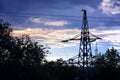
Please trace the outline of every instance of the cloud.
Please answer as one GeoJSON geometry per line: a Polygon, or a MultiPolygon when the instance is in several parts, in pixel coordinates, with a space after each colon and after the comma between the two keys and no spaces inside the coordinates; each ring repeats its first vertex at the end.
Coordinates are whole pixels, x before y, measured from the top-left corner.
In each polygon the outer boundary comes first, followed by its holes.
{"type": "Polygon", "coordinates": [[[76,34],[80,32],[81,31],[77,29],[73,29],[59,30],[50,29],[36,28],[26,28],[23,30],[14,30],[13,32],[13,36],[19,37],[24,34],[26,34],[30,35],[31,39],[36,41],[40,43],[41,45],[41,43],[44,44],[48,45],[53,48],[53,47],[56,48],[54,47],[58,48],[61,48],[70,46],[74,46],[75,44],[72,43],[74,42],[67,43],[63,43],[60,41],[71,38],[76,34]]]}
{"type": "MultiPolygon", "coordinates": [[[[56,29],[52,29],[36,28],[24,28],[26,29],[18,30],[14,30],[13,32],[13,36],[15,36],[19,37],[23,34],[27,34],[30,35],[31,39],[40,43],[41,44],[47,45],[52,48],[61,48],[74,46],[78,44],[80,42],[72,41],[67,43],[63,43],[60,41],[72,38],[77,34],[81,32],[80,31],[79,29],[63,29],[65,30],[61,29],[60,30],[56,29]]],[[[102,38],[102,40],[99,40],[98,43],[104,42],[109,44],[113,46],[114,47],[118,47],[120,43],[120,30],[104,30],[90,29],[90,32],[93,34],[102,38]]]]}
{"type": "Polygon", "coordinates": [[[47,19],[43,18],[45,19],[37,17],[35,18],[30,17],[28,20],[29,20],[33,23],[40,23],[46,26],[56,26],[56,27],[60,26],[64,26],[68,24],[68,21],[62,20],[58,20],[60,21],[56,20],[58,21],[50,19],[45,18],[47,19]]]}
{"type": "MultiPolygon", "coordinates": [[[[76,5],[84,4],[88,4],[92,1],[84,0],[33,0],[35,1],[29,0],[22,1],[20,0],[13,0],[12,2],[8,0],[1,0],[0,6],[4,7],[4,6],[16,8],[17,7],[22,10],[22,9],[27,8],[34,8],[32,7],[36,8],[40,7],[38,8],[49,8],[57,6],[55,7],[58,8],[62,8],[60,7],[65,8],[67,7],[65,7],[67,2],[68,4],[69,2],[69,6],[76,5]],[[9,6],[12,4],[14,6],[9,6]],[[62,7],[61,5],[62,3],[62,7]],[[23,6],[20,6],[21,5],[23,6]],[[32,5],[34,6],[31,6],[32,5]]],[[[91,5],[96,5],[96,3],[100,0],[96,0],[92,2],[93,4],[91,5]]]]}
{"type": "Polygon", "coordinates": [[[119,47],[120,43],[120,33],[119,35],[120,31],[120,30],[92,30],[92,33],[96,35],[101,37],[102,39],[103,40],[99,40],[98,43],[106,43],[113,47],[115,47],[117,50],[119,48],[120,50],[120,45],[119,47]]]}
{"type": "Polygon", "coordinates": [[[66,21],[62,21],[64,20],[60,21],[56,21],[50,22],[45,22],[44,25],[51,26],[63,26],[69,23],[66,21]]]}
{"type": "Polygon", "coordinates": [[[102,9],[103,13],[110,14],[119,14],[120,12],[120,1],[118,0],[102,0],[101,4],[100,5],[100,9],[102,9]]]}
{"type": "Polygon", "coordinates": [[[34,23],[41,23],[42,21],[42,19],[40,18],[29,18],[30,21],[34,23]]]}

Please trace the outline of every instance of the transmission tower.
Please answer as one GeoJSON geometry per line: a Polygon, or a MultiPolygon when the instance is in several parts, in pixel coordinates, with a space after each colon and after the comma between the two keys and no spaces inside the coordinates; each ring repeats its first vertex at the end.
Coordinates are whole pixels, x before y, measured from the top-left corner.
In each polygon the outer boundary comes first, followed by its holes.
{"type": "Polygon", "coordinates": [[[68,60],[70,62],[68,63],[75,64],[79,67],[87,67],[92,65],[92,57],[91,42],[97,41],[95,40],[100,39],[102,39],[94,35],[89,32],[88,20],[87,19],[87,14],[86,10],[82,10],[83,12],[83,17],[81,31],[80,35],[76,35],[76,36],[72,38],[67,40],[63,40],[62,42],[67,42],[73,40],[79,40],[80,41],[79,46],[79,54],[73,57],[68,60]]]}
{"type": "MultiPolygon", "coordinates": [[[[76,35],[76,36],[72,38],[67,40],[63,40],[62,42],[67,42],[73,40],[79,40],[80,41],[79,46],[79,51],[78,55],[75,56],[69,59],[68,62],[69,64],[73,64],[77,65],[78,68],[82,67],[86,75],[87,73],[86,69],[91,66],[92,66],[93,61],[92,58],[91,41],[92,42],[93,42],[97,40],[98,39],[102,39],[94,35],[89,32],[89,28],[88,23],[87,14],[86,10],[82,10],[83,12],[83,17],[81,30],[80,35],[76,35]]],[[[86,78],[85,80],[87,80],[86,78]]]]}
{"type": "Polygon", "coordinates": [[[95,54],[96,55],[98,55],[98,51],[97,42],[96,43],[95,54]]]}

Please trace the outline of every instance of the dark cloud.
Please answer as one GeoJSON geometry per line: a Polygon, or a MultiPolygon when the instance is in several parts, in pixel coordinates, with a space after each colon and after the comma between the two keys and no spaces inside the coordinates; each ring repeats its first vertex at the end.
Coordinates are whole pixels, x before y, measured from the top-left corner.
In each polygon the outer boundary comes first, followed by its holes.
{"type": "MultiPolygon", "coordinates": [[[[97,9],[100,4],[100,2],[103,0],[93,0],[95,1],[87,0],[1,0],[0,5],[0,10],[8,10],[8,12],[9,12],[13,11],[14,15],[15,15],[24,16],[23,14],[16,14],[16,12],[20,13],[21,12],[28,13],[39,14],[44,13],[42,14],[55,15],[65,15],[70,16],[68,15],[77,16],[82,16],[82,12],[80,11],[83,7],[83,9],[89,8],[87,9],[88,13],[88,16],[98,16],[102,17],[103,16],[107,16],[103,14],[102,13],[99,9],[97,9]],[[92,11],[93,8],[93,12],[89,12],[92,11]]],[[[50,20],[54,18],[54,19],[70,21],[71,25],[70,27],[70,25],[65,27],[66,28],[73,28],[73,26],[79,28],[77,27],[82,26],[78,24],[82,24],[78,21],[73,21],[77,19],[77,20],[81,20],[81,18],[79,17],[74,19],[74,18],[70,18],[66,19],[66,17],[58,17],[60,18],[53,16],[49,16],[50,20]],[[69,20],[71,19],[71,21],[69,20]]],[[[102,19],[104,20],[100,19],[93,18],[88,20],[92,22],[89,22],[89,23],[91,27],[94,26],[99,26],[112,25],[112,26],[116,25],[115,23],[111,24],[113,23],[107,23],[108,20],[102,19]],[[98,22],[101,21],[103,22],[98,22]],[[94,22],[95,21],[97,22],[94,22]],[[107,22],[104,22],[105,21],[107,22]]],[[[25,17],[18,17],[16,18],[16,16],[15,17],[11,17],[10,20],[12,19],[14,23],[15,22],[19,22],[18,23],[22,24],[24,20],[24,24],[26,23],[26,19],[30,17],[26,17],[27,18],[25,19],[24,19],[25,17]],[[20,18],[24,18],[23,19],[22,19],[20,18]]],[[[119,22],[117,21],[110,20],[112,21],[110,21],[109,19],[109,22],[119,22]]],[[[40,16],[36,16],[35,14],[35,17],[42,17],[40,16]]],[[[32,14],[31,17],[34,17],[32,14]]],[[[117,5],[119,4],[114,4],[117,5]]],[[[27,23],[26,25],[28,25],[27,23]]]]}
{"type": "Polygon", "coordinates": [[[94,0],[92,3],[91,0],[1,0],[0,4],[1,8],[16,9],[23,9],[23,10],[27,8],[33,8],[31,7],[36,8],[63,8],[70,7],[76,5],[89,5],[94,7],[99,4],[99,2],[102,0],[94,0]]]}

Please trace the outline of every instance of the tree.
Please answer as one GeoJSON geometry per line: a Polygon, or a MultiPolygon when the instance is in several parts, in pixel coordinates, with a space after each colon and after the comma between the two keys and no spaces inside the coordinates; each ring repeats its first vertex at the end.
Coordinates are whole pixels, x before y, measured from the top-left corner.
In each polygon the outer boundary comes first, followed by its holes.
{"type": "Polygon", "coordinates": [[[10,26],[10,24],[6,22],[5,24],[1,19],[0,21],[0,61],[1,65],[5,63],[8,58],[9,50],[8,52],[8,48],[12,45],[11,44],[13,38],[11,36],[12,29],[8,26],[10,26]]]}
{"type": "Polygon", "coordinates": [[[115,50],[112,46],[112,48],[107,50],[105,54],[107,66],[110,67],[118,67],[119,58],[120,58],[119,54],[116,49],[115,50]]]}
{"type": "Polygon", "coordinates": [[[114,68],[119,67],[120,57],[118,51],[112,47],[111,49],[107,49],[106,53],[101,55],[101,54],[95,56],[95,66],[104,67],[109,67],[114,68]]]}
{"type": "Polygon", "coordinates": [[[14,65],[20,66],[20,65],[24,66],[27,65],[31,66],[32,65],[37,66],[41,64],[39,63],[41,63],[43,59],[45,59],[46,54],[49,53],[48,49],[42,45],[38,45],[38,43],[37,42],[33,42],[28,35],[24,35],[20,38],[12,36],[12,30],[9,26],[11,25],[9,23],[5,23],[2,21],[0,21],[0,63],[4,64],[4,63],[8,65],[8,64],[13,66],[14,65]]]}
{"type": "Polygon", "coordinates": [[[94,63],[95,67],[104,68],[106,67],[106,63],[105,56],[104,54],[97,54],[99,55],[95,55],[95,59],[94,63]]]}
{"type": "Polygon", "coordinates": [[[29,36],[27,35],[23,35],[21,39],[20,38],[21,45],[20,43],[21,47],[22,51],[23,51],[23,64],[28,65],[26,64],[31,65],[40,65],[41,61],[42,62],[46,55],[47,54],[49,53],[48,48],[43,46],[44,45],[38,45],[38,42],[32,42],[29,36]]]}
{"type": "Polygon", "coordinates": [[[0,23],[0,75],[2,80],[2,78],[6,80],[8,79],[17,80],[41,80],[40,74],[42,74],[41,70],[42,71],[44,71],[42,66],[41,63],[44,59],[45,60],[46,55],[49,53],[48,49],[49,48],[42,45],[39,45],[38,42],[32,41],[30,37],[31,36],[25,35],[24,35],[20,37],[16,37],[12,36],[12,28],[10,28],[10,24],[8,23],[6,23],[1,20],[0,23]]]}

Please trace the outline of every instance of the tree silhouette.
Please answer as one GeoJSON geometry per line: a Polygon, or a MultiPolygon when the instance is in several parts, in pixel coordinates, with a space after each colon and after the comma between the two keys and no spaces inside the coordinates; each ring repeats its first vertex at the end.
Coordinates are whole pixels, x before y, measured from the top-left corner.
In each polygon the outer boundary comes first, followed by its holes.
{"type": "Polygon", "coordinates": [[[8,23],[4,23],[1,19],[0,21],[0,61],[1,65],[5,63],[7,61],[9,53],[10,53],[8,49],[11,45],[12,39],[11,35],[12,29],[8,27],[11,25],[8,23]]]}
{"type": "Polygon", "coordinates": [[[95,66],[100,67],[105,67],[103,68],[108,67],[115,68],[119,67],[120,57],[118,51],[112,47],[111,49],[107,49],[106,53],[104,54],[99,54],[95,56],[95,66]]]}
{"type": "Polygon", "coordinates": [[[20,37],[16,37],[12,36],[12,28],[10,28],[10,24],[2,21],[1,19],[0,24],[0,77],[5,79],[6,80],[10,79],[15,80],[40,80],[41,77],[38,75],[43,73],[40,71],[44,71],[41,69],[43,64],[40,64],[44,61],[42,60],[45,60],[45,56],[49,53],[48,49],[49,48],[42,45],[39,45],[38,43],[34,41],[34,42],[29,38],[31,37],[27,35],[23,35],[20,37]]]}
{"type": "Polygon", "coordinates": [[[33,42],[28,35],[24,35],[20,38],[21,37],[17,38],[19,37],[14,37],[11,35],[12,31],[13,30],[9,27],[10,25],[9,23],[5,23],[2,21],[0,21],[0,61],[2,64],[5,63],[8,65],[8,64],[13,65],[19,66],[22,65],[22,66],[27,65],[33,65],[35,66],[40,65],[40,64],[45,57],[47,53],[49,53],[49,51],[47,49],[47,47],[45,47],[42,45],[38,45],[38,43],[37,42],[33,42]]]}
{"type": "Polygon", "coordinates": [[[38,43],[37,42],[33,42],[31,41],[29,36],[27,35],[23,35],[20,41],[21,45],[20,43],[21,47],[21,48],[23,52],[23,64],[28,65],[38,65],[38,67],[44,58],[45,58],[46,54],[50,53],[49,52],[47,49],[46,51],[47,47],[45,47],[42,45],[38,45],[38,43]]]}
{"type": "Polygon", "coordinates": [[[119,58],[120,57],[118,52],[117,51],[117,50],[112,47],[112,48],[107,50],[105,54],[107,66],[110,67],[118,67],[119,65],[118,66],[119,58]]]}
{"type": "Polygon", "coordinates": [[[104,54],[97,54],[99,55],[95,55],[95,59],[94,63],[95,67],[101,68],[105,68],[106,67],[106,63],[105,56],[104,54]]]}

